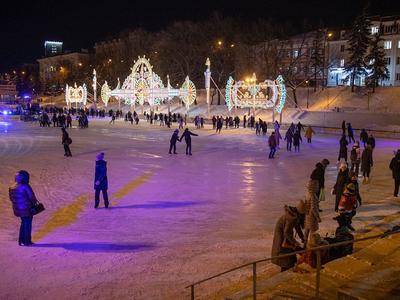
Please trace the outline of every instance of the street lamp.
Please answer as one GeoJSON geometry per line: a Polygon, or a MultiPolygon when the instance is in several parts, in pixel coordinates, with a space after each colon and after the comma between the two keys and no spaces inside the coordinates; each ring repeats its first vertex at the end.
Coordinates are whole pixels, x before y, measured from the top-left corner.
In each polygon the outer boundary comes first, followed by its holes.
{"type": "Polygon", "coordinates": [[[307,99],[306,106],[308,110],[309,107],[309,82],[307,79],[305,82],[307,86],[307,99]]]}

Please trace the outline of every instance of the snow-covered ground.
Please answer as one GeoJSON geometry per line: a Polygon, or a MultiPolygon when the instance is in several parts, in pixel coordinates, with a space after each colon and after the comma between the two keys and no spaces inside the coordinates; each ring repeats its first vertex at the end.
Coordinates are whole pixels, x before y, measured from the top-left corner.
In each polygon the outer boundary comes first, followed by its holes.
{"type": "MultiPolygon", "coordinates": [[[[284,204],[295,204],[304,196],[306,183],[315,163],[326,157],[331,161],[326,176],[327,187],[331,187],[336,177],[336,161],[338,149],[338,135],[316,135],[312,144],[302,144],[301,153],[287,153],[283,146],[274,160],[269,160],[266,138],[246,129],[223,130],[219,136],[209,129],[192,130],[200,136],[193,138],[193,156],[184,155],[184,142],[178,145],[178,155],[168,155],[169,140],[173,130],[155,125],[151,126],[143,121],[136,127],[119,120],[112,126],[105,120],[93,120],[88,129],[69,129],[73,142],[71,146],[73,157],[64,158],[60,128],[41,128],[36,124],[13,121],[5,118],[0,120],[0,213],[0,264],[2,272],[0,283],[0,299],[188,299],[190,290],[183,288],[190,283],[243,263],[269,256],[275,222],[282,213],[284,204]],[[32,187],[47,210],[35,217],[33,223],[34,247],[19,247],[17,243],[19,220],[13,216],[7,189],[19,168],[30,171],[32,187]],[[108,163],[109,193],[111,200],[111,209],[94,209],[93,190],[94,157],[100,151],[105,151],[108,163]]],[[[397,205],[379,201],[392,195],[392,181],[388,166],[394,149],[400,148],[398,141],[378,139],[374,157],[375,163],[372,173],[372,184],[360,187],[365,205],[365,212],[369,217],[372,208],[377,214],[386,215],[398,210],[397,205]]],[[[222,281],[216,280],[201,286],[196,290],[200,298],[213,298],[221,287],[232,285],[242,273],[238,272],[222,281]]],[[[334,232],[332,195],[323,204],[321,233],[334,232]]],[[[361,228],[365,220],[361,218],[354,222],[354,227],[361,228]]],[[[270,272],[276,272],[277,268],[269,266],[270,272]]]]}

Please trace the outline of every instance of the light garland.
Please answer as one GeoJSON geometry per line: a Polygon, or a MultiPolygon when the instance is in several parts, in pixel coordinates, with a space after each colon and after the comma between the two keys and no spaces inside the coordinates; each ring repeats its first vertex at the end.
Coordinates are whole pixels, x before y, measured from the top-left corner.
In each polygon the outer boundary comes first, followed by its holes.
{"type": "Polygon", "coordinates": [[[276,80],[266,80],[257,84],[255,74],[253,76],[249,81],[239,81],[235,82],[233,78],[230,76],[227,82],[225,94],[226,104],[230,112],[233,107],[248,108],[258,108],[265,109],[274,108],[279,113],[281,112],[284,106],[286,97],[286,91],[283,78],[280,74],[276,80]],[[279,99],[279,103],[277,104],[278,99],[279,99]]]}
{"type": "Polygon", "coordinates": [[[84,85],[78,87],[76,83],[75,82],[74,87],[66,85],[65,94],[65,99],[68,106],[72,104],[73,103],[81,103],[86,106],[87,100],[87,89],[85,84],[82,84],[84,85]]]}
{"type": "Polygon", "coordinates": [[[148,60],[144,56],[138,58],[131,69],[131,73],[123,82],[122,87],[118,84],[116,88],[111,90],[106,81],[103,85],[101,95],[103,103],[107,106],[110,97],[122,98],[126,104],[132,105],[135,103],[142,105],[147,102],[150,106],[159,105],[164,101],[169,101],[174,97],[180,97],[185,104],[187,109],[193,104],[196,98],[196,89],[193,82],[186,77],[185,81],[180,89],[176,89],[172,88],[168,80],[167,86],[165,87],[159,75],[152,71],[153,68],[148,60]]]}

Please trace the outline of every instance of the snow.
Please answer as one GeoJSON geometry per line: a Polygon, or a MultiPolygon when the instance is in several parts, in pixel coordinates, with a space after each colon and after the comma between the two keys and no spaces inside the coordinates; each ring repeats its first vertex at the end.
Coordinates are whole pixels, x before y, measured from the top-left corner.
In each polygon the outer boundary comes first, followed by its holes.
{"type": "MultiPolygon", "coordinates": [[[[2,165],[0,176],[0,262],[3,272],[0,282],[0,299],[70,299],[84,297],[88,299],[188,299],[190,290],[183,288],[193,282],[241,264],[269,256],[275,223],[282,213],[284,204],[294,205],[304,197],[306,182],[316,162],[328,157],[331,162],[326,174],[326,186],[331,187],[336,179],[337,135],[316,135],[312,144],[302,144],[301,153],[287,153],[285,149],[278,150],[275,160],[269,160],[266,137],[256,135],[249,129],[228,129],[217,135],[210,129],[193,130],[200,137],[192,137],[193,156],[184,156],[184,142],[178,145],[178,155],[168,155],[169,139],[176,124],[170,129],[141,121],[138,127],[119,120],[112,126],[105,120],[92,120],[88,129],[70,128],[72,158],[63,157],[60,128],[41,128],[36,124],[20,122],[3,117],[0,121],[0,154],[2,165]],[[27,169],[31,175],[31,184],[38,198],[44,203],[46,210],[33,219],[34,247],[19,247],[17,243],[19,219],[13,216],[7,189],[18,169],[27,169]],[[108,162],[109,191],[112,209],[94,209],[93,189],[94,157],[99,151],[104,151],[108,162]]],[[[364,204],[353,226],[361,229],[369,219],[388,215],[398,210],[398,203],[381,201],[392,194],[392,182],[388,164],[393,152],[399,145],[397,141],[377,138],[372,175],[372,184],[361,187],[364,204]]],[[[248,269],[200,286],[195,290],[201,300],[214,297],[221,288],[229,288],[248,275],[248,269]]],[[[329,196],[323,204],[321,231],[323,235],[334,232],[333,196],[329,196]]],[[[270,274],[278,269],[270,265],[265,268],[270,274]]]]}

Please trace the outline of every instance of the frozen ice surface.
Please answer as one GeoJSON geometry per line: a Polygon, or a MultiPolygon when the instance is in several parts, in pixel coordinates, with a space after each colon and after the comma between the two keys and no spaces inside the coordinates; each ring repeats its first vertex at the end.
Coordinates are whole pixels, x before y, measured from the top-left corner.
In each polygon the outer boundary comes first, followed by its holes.
{"type": "MultiPolygon", "coordinates": [[[[200,136],[192,138],[193,156],[185,156],[184,141],[178,144],[178,155],[168,155],[169,140],[175,125],[170,129],[142,122],[136,127],[122,121],[110,126],[106,120],[93,120],[88,129],[70,128],[72,158],[64,158],[60,128],[41,128],[36,124],[2,119],[0,123],[0,213],[0,264],[2,272],[0,283],[0,299],[160,299],[187,299],[190,291],[183,288],[192,282],[243,263],[269,256],[275,222],[283,212],[284,203],[293,205],[304,196],[306,182],[316,162],[328,157],[331,162],[326,174],[327,191],[332,187],[336,176],[336,162],[339,144],[337,135],[315,135],[312,144],[303,143],[300,153],[287,153],[283,141],[275,159],[269,161],[266,137],[256,135],[249,129],[223,129],[220,135],[209,129],[191,130],[200,136]],[[32,186],[37,196],[45,205],[46,211],[33,218],[34,247],[19,247],[17,243],[19,219],[14,217],[8,197],[8,186],[12,183],[14,174],[19,168],[30,171],[32,186]],[[109,192],[112,205],[111,209],[94,209],[93,190],[94,158],[99,151],[105,151],[108,164],[109,192]]],[[[397,140],[378,139],[374,157],[375,163],[372,173],[372,183],[361,187],[364,203],[381,200],[392,195],[392,181],[388,165],[394,149],[400,148],[397,140]]],[[[333,219],[333,196],[329,196],[323,204],[321,233],[334,232],[335,226],[333,219]]],[[[206,288],[198,287],[199,296],[210,298],[219,290],[221,282],[210,282],[206,288]]],[[[397,205],[381,203],[375,206],[377,215],[386,215],[398,210],[397,205]]],[[[354,222],[354,227],[361,227],[371,217],[371,209],[360,210],[360,219],[354,222]]],[[[230,284],[228,276],[224,284],[230,284]]]]}

